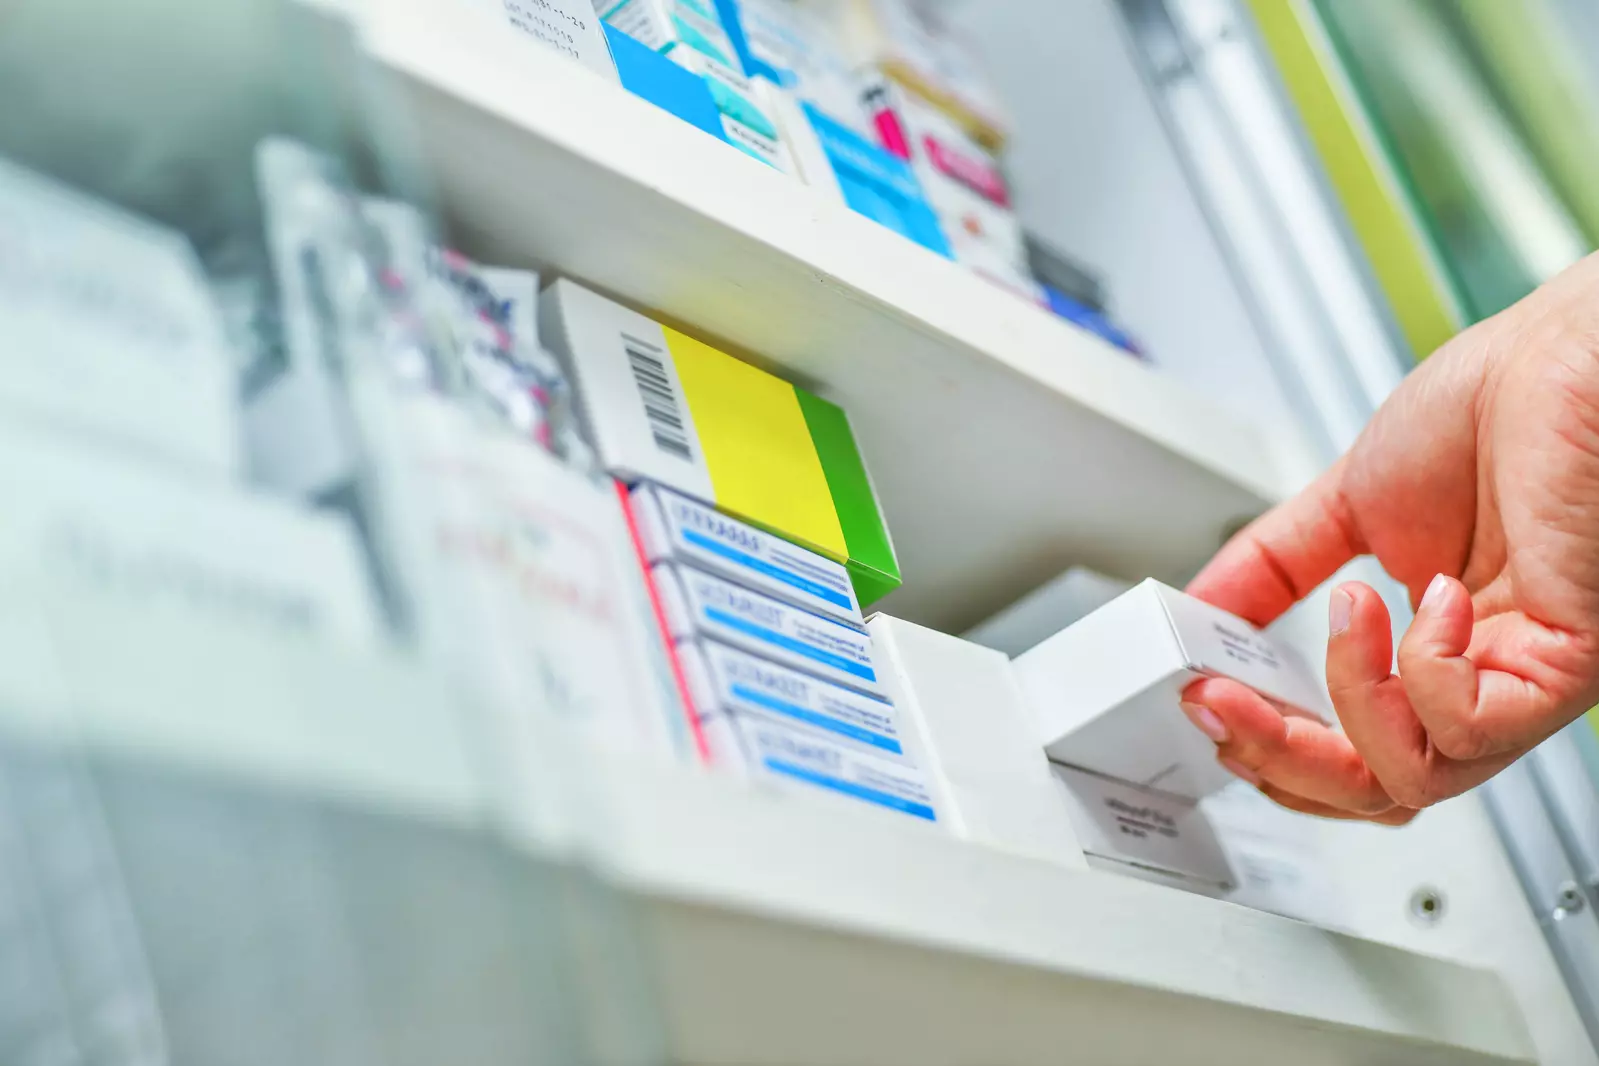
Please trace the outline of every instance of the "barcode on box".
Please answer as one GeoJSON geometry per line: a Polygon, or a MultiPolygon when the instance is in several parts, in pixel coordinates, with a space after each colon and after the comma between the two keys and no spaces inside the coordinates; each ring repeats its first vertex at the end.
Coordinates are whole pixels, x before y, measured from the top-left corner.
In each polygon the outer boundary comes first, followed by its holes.
{"type": "Polygon", "coordinates": [[[674,391],[665,364],[666,353],[658,346],[623,333],[623,339],[634,379],[638,388],[653,438],[659,449],[686,461],[693,459],[680,402],[674,391]]]}

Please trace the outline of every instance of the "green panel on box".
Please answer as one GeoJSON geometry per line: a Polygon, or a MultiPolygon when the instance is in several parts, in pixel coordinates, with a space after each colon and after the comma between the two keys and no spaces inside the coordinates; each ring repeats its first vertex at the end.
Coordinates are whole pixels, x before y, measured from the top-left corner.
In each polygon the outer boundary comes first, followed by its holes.
{"type": "Polygon", "coordinates": [[[852,561],[846,565],[856,597],[863,609],[868,607],[900,587],[902,582],[897,572],[891,574],[878,571],[852,561]]]}
{"type": "Polygon", "coordinates": [[[824,472],[848,549],[848,567],[857,596],[864,606],[879,599],[901,586],[901,576],[891,539],[845,412],[841,408],[802,389],[795,390],[824,472]]]}

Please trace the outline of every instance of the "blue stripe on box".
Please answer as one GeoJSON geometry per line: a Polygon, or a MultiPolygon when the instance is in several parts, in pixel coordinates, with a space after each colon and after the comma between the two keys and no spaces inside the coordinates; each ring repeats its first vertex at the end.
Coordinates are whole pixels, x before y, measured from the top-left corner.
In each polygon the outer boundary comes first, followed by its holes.
{"type": "Polygon", "coordinates": [[[850,599],[845,595],[818,583],[733,548],[695,531],[683,530],[682,535],[687,542],[832,604],[847,609],[852,609],[850,599]]]}
{"type": "Polygon", "coordinates": [[[865,744],[896,754],[904,754],[900,743],[894,739],[812,711],[753,690],[741,685],[734,685],[732,691],[735,696],[778,713],[865,744]]]}
{"type": "Polygon", "coordinates": [[[931,806],[902,798],[891,794],[827,776],[781,760],[767,758],[763,765],[769,770],[811,784],[922,818],[929,821],[936,821],[936,813],[931,806]]]}
{"type": "Polygon", "coordinates": [[[699,77],[608,23],[602,23],[621,84],[629,91],[726,143],[720,114],[705,82],[699,77]]]}
{"type": "Polygon", "coordinates": [[[817,649],[793,638],[742,619],[716,608],[705,608],[706,617],[710,620],[822,664],[874,683],[877,679],[874,671],[868,667],[851,661],[835,654],[817,649]]]}

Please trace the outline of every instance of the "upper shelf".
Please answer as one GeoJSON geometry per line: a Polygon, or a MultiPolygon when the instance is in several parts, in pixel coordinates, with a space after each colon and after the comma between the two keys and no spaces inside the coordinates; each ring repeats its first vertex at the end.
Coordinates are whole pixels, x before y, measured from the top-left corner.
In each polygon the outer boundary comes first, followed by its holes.
{"type": "Polygon", "coordinates": [[[884,605],[898,615],[948,630],[972,624],[1074,562],[1129,577],[1152,575],[1180,582],[1218,547],[1228,529],[1269,505],[1283,485],[1267,435],[1103,343],[711,138],[575,63],[514,35],[498,17],[498,5],[441,0],[389,0],[371,5],[365,26],[373,50],[396,84],[452,232],[473,254],[502,262],[548,264],[826,394],[850,410],[900,553],[906,587],[884,605]]]}

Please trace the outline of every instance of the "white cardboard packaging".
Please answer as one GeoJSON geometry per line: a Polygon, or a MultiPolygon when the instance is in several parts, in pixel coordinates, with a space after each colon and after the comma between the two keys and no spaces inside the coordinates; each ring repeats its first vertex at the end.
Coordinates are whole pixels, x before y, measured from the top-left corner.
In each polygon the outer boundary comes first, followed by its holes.
{"type": "Polygon", "coordinates": [[[1022,226],[1011,204],[1009,191],[998,158],[973,140],[953,119],[933,105],[885,78],[867,89],[868,108],[881,117],[887,112],[900,124],[910,156],[911,166],[942,226],[956,260],[982,276],[1038,305],[1044,302],[1043,292],[1031,275],[1027,262],[1022,226]]]}
{"type": "Polygon", "coordinates": [[[50,179],[0,160],[0,329],[6,357],[0,371],[0,409],[86,435],[214,477],[233,479],[241,468],[241,451],[236,370],[202,266],[184,235],[82,194],[50,179]]]}
{"type": "Polygon", "coordinates": [[[780,124],[769,111],[754,83],[740,71],[695,48],[679,46],[668,53],[670,58],[705,81],[720,112],[723,131],[728,142],[748,155],[784,173],[794,173],[794,163],[783,137],[780,124]]]}
{"type": "Polygon", "coordinates": [[[845,193],[838,180],[832,161],[805,112],[800,100],[792,91],[762,78],[751,78],[750,83],[754,94],[778,127],[790,158],[794,175],[826,198],[840,204],[846,204],[845,193]]]}
{"type": "Polygon", "coordinates": [[[671,639],[680,642],[712,638],[779,664],[880,698],[882,693],[870,636],[852,627],[800,609],[697,570],[660,563],[651,570],[671,639]]]}
{"type": "Polygon", "coordinates": [[[774,76],[776,83],[793,94],[794,99],[811,104],[834,121],[871,140],[876,135],[860,97],[861,77],[858,67],[850,58],[848,45],[839,37],[839,20],[830,17],[824,6],[793,0],[737,0],[748,49],[763,81],[774,76]]]}
{"type": "Polygon", "coordinates": [[[1216,832],[1198,802],[1152,789],[1141,788],[1084,771],[1058,765],[1050,767],[1060,788],[1060,796],[1072,820],[1079,842],[1092,865],[1138,876],[1154,873],[1159,881],[1168,878],[1208,894],[1218,894],[1233,887],[1236,879],[1216,832]]]}
{"type": "Polygon", "coordinates": [[[630,494],[637,528],[648,563],[674,562],[691,566],[860,629],[864,624],[847,570],[840,564],[664,488],[646,483],[635,487],[630,494]]]}
{"type": "Polygon", "coordinates": [[[651,755],[685,748],[686,719],[672,694],[664,657],[650,621],[643,581],[613,486],[596,483],[524,439],[482,426],[460,407],[441,397],[416,393],[398,405],[400,429],[378,454],[396,506],[406,508],[392,524],[407,534],[402,551],[412,582],[423,652],[488,705],[505,713],[509,747],[545,722],[610,749],[651,755]]]}
{"type": "Polygon", "coordinates": [[[10,597],[38,594],[60,604],[109,605],[136,609],[153,625],[174,622],[228,632],[308,641],[336,647],[373,648],[385,639],[365,564],[350,527],[343,518],[230,486],[182,475],[142,459],[130,459],[83,440],[0,422],[0,493],[5,499],[5,521],[0,524],[0,588],[10,597]]]}
{"type": "Polygon", "coordinates": [[[1216,761],[1215,745],[1187,720],[1179,705],[1182,691],[1203,677],[1229,677],[1275,701],[1284,712],[1330,721],[1333,715],[1325,690],[1295,651],[1232,615],[1150,579],[1015,660],[1016,673],[1038,719],[1040,739],[1051,760],[1142,786],[1199,799],[1234,780],[1216,761]]]}
{"type": "Polygon", "coordinates": [[[645,480],[667,485],[696,498],[715,499],[711,474],[663,327],[649,318],[566,279],[559,279],[545,289],[540,298],[539,326],[545,345],[559,358],[574,389],[580,419],[603,467],[626,481],[645,480]],[[658,390],[646,400],[641,392],[640,366],[658,390]]]}
{"type": "Polygon", "coordinates": [[[1056,764],[1052,769],[1064,810],[1068,811],[1090,865],[1100,869],[1217,898],[1331,928],[1344,928],[1348,921],[1339,904],[1334,873],[1322,853],[1319,832],[1325,822],[1278,807],[1248,784],[1239,781],[1198,801],[1131,785],[1056,764]]]}
{"type": "Polygon", "coordinates": [[[930,821],[939,821],[936,803],[922,773],[913,767],[868,755],[843,744],[836,744],[814,733],[770,720],[737,716],[715,720],[705,734],[716,765],[747,778],[819,789],[930,821]]]}
{"type": "Polygon", "coordinates": [[[903,733],[896,709],[889,703],[775,664],[715,641],[700,641],[679,645],[678,652],[696,712],[701,718],[738,717],[768,720],[817,733],[823,739],[852,746],[865,754],[913,765],[917,762],[903,733]]]}
{"type": "Polygon", "coordinates": [[[1056,578],[967,632],[964,639],[1014,657],[1020,655],[1128,591],[1130,584],[1083,567],[1072,567],[1056,578]]]}
{"type": "Polygon", "coordinates": [[[1200,806],[1227,855],[1236,880],[1233,889],[1224,896],[1232,902],[1331,928],[1349,928],[1349,917],[1340,894],[1335,870],[1324,850],[1323,830],[1334,823],[1281,808],[1245,782],[1237,782],[1207,797],[1200,806]]]}
{"type": "Polygon", "coordinates": [[[996,91],[970,44],[939,14],[941,5],[908,0],[829,0],[825,6],[842,7],[845,16],[841,23],[857,63],[891,73],[960,121],[963,127],[989,144],[999,146],[1008,136],[1010,121],[996,91]]]}
{"type": "Polygon", "coordinates": [[[1038,746],[1035,722],[1015,679],[1011,663],[1002,654],[936,631],[879,613],[868,624],[883,670],[885,687],[901,718],[901,732],[923,752],[920,762],[936,798],[940,818],[955,834],[983,845],[1061,865],[1083,867],[1084,858],[1046,760],[1038,746]]]}

